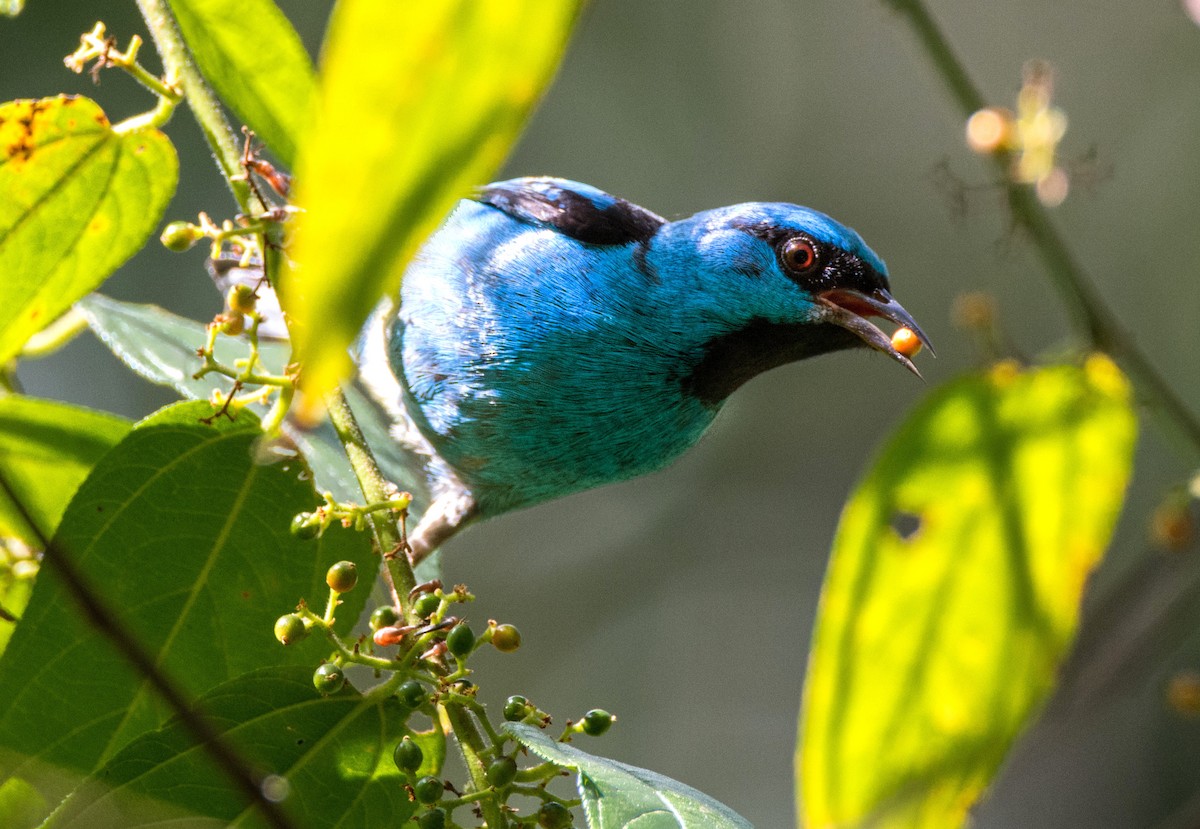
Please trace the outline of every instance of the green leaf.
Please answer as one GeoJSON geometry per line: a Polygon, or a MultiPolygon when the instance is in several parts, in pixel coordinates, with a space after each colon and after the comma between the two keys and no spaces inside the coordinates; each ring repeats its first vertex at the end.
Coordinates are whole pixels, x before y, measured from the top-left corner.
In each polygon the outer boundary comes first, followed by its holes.
{"type": "Polygon", "coordinates": [[[751,824],[722,804],[688,786],[650,771],[586,753],[568,744],[556,742],[537,727],[519,723],[506,723],[503,727],[516,741],[538,757],[576,772],[578,789],[589,827],[595,829],[750,829],[751,824]]]}
{"type": "MultiPolygon", "coordinates": [[[[214,722],[218,730],[252,766],[276,776],[271,784],[287,792],[280,804],[298,825],[350,829],[401,825],[417,808],[409,800],[390,756],[400,738],[405,712],[395,699],[367,700],[350,688],[324,699],[314,691],[310,668],[270,668],[249,673],[211,690],[197,701],[198,708],[214,722]]],[[[44,824],[47,829],[160,826],[173,820],[189,826],[266,826],[262,818],[177,720],[137,739],[115,756],[44,824]]]]}
{"type": "MultiPolygon", "coordinates": [[[[36,574],[13,572],[11,554],[0,545],[0,558],[9,558],[0,569],[0,654],[4,651],[10,638],[28,603],[32,590],[36,574]]],[[[7,825],[0,819],[0,826],[7,825]]]]}
{"type": "MultiPolygon", "coordinates": [[[[365,535],[334,527],[318,540],[301,541],[288,532],[292,515],[320,503],[302,458],[278,458],[268,466],[256,461],[257,421],[244,411],[235,424],[219,418],[207,426],[198,419],[212,412],[207,403],[174,405],[138,426],[99,462],[70,503],[52,543],[73,559],[89,586],[186,692],[199,695],[226,680],[267,664],[300,664],[310,669],[330,648],[316,636],[286,649],[273,638],[273,621],[303,599],[320,607],[328,595],[323,573],[340,558],[355,561],[362,572],[372,572],[377,564],[365,535]]],[[[166,712],[145,683],[99,631],[85,624],[53,566],[44,566],[27,609],[0,661],[0,780],[14,774],[29,780],[55,804],[74,773],[90,771],[140,734],[161,725],[166,712]]],[[[367,590],[346,593],[338,614],[339,628],[348,631],[360,613],[367,590]]]]}
{"type": "Polygon", "coordinates": [[[20,778],[11,778],[0,784],[0,825],[8,829],[33,829],[42,822],[41,818],[48,810],[48,805],[36,789],[20,778]]]}
{"type": "Polygon", "coordinates": [[[293,252],[297,264],[284,281],[286,306],[300,332],[297,347],[312,401],[348,374],[347,349],[380,297],[397,290],[403,271],[418,246],[468,190],[494,175],[556,67],[577,12],[577,1],[509,0],[503,3],[453,2],[405,5],[401,14],[392,0],[350,0],[337,4],[325,46],[313,126],[300,150],[298,203],[307,211],[298,215],[293,252]]]}
{"type": "Polygon", "coordinates": [[[0,105],[0,229],[0,364],[16,355],[29,337],[49,324],[139,250],[155,228],[177,184],[177,158],[167,137],[154,128],[122,132],[113,129],[101,109],[87,98],[62,96],[35,101],[22,99],[0,105]]]}
{"type": "MultiPolygon", "coordinates": [[[[203,365],[196,351],[206,342],[206,326],[202,323],[178,316],[154,305],[128,303],[93,293],[75,305],[98,338],[123,362],[139,375],[153,383],[174,389],[180,396],[189,399],[208,399],[214,389],[230,390],[233,381],[213,373],[196,380],[192,375],[203,365]]],[[[219,336],[214,344],[214,357],[228,366],[249,355],[249,346],[245,340],[219,336]]],[[[264,341],[260,343],[260,356],[269,373],[281,373],[290,352],[286,344],[264,341]]]]}
{"type": "Polygon", "coordinates": [[[115,416],[57,402],[11,395],[0,398],[0,507],[0,537],[16,537],[36,548],[42,547],[38,539],[51,537],[72,495],[99,459],[129,431],[129,423],[115,416]],[[34,520],[36,532],[32,531],[10,500],[10,491],[34,520]]]}
{"type": "Polygon", "coordinates": [[[958,827],[993,777],[1012,742],[1051,691],[1057,668],[1075,634],[1083,585],[1110,540],[1131,470],[1136,427],[1127,381],[1107,358],[1093,355],[1084,366],[1058,366],[1022,371],[1003,363],[988,373],[965,377],[934,392],[903,424],[845,507],[825,585],[807,683],[798,762],[804,825],[819,827],[958,827]]]}
{"type": "Polygon", "coordinates": [[[182,34],[201,71],[221,97],[285,165],[293,167],[298,139],[307,128],[308,105],[315,87],[314,71],[307,52],[292,25],[272,0],[169,0],[182,34]]]}
{"type": "MultiPolygon", "coordinates": [[[[168,312],[156,306],[125,303],[95,293],[76,305],[93,331],[114,354],[139,375],[153,383],[169,387],[185,398],[206,399],[219,383],[227,391],[231,382],[213,375],[195,381],[190,374],[201,365],[194,351],[205,342],[204,325],[168,312]]],[[[427,485],[419,473],[416,460],[398,446],[377,408],[351,387],[345,391],[359,424],[389,479],[415,496],[410,513],[414,522],[430,500],[427,485]]],[[[291,433],[315,473],[318,489],[331,491],[342,501],[361,501],[361,491],[342,447],[331,427],[325,422],[312,431],[291,433]]],[[[214,349],[217,360],[229,366],[249,352],[246,342],[219,336],[214,349]]],[[[289,359],[287,345],[263,341],[259,352],[268,370],[278,374],[289,359]]]]}

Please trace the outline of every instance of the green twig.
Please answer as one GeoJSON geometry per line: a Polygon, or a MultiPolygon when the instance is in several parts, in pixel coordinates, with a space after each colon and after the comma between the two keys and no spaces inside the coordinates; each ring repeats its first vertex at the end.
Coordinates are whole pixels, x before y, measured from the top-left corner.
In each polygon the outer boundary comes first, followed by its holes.
{"type": "Polygon", "coordinates": [[[260,211],[253,209],[255,199],[247,181],[240,180],[242,153],[236,136],[224,117],[219,101],[204,80],[189,53],[170,10],[167,0],[136,0],[162,60],[168,77],[175,77],[189,105],[242,212],[252,216],[260,211]]]}
{"type": "MultiPolygon", "coordinates": [[[[438,705],[439,710],[451,727],[453,731],[474,789],[478,791],[486,791],[491,787],[486,775],[486,767],[482,756],[486,750],[483,736],[480,732],[470,712],[460,704],[454,703],[438,705]]],[[[494,798],[483,798],[478,803],[486,823],[489,829],[504,829],[507,825],[503,809],[494,798]]]]}
{"type": "MultiPolygon", "coordinates": [[[[394,488],[383,475],[343,393],[339,389],[329,395],[326,400],[330,419],[343,445],[367,503],[391,500],[394,496],[394,488]]],[[[410,624],[420,623],[407,596],[418,585],[407,554],[407,545],[400,527],[389,513],[367,516],[385,565],[384,571],[390,582],[395,603],[410,624]]]]}
{"type": "MultiPolygon", "coordinates": [[[[1075,329],[1085,336],[1093,347],[1109,352],[1124,366],[1144,403],[1186,441],[1194,461],[1200,460],[1200,421],[1142,352],[1105,302],[1086,273],[1078,263],[1044,207],[1038,202],[1031,188],[1011,179],[1011,154],[1002,150],[991,155],[1004,183],[1008,202],[1014,220],[1027,232],[1047,271],[1067,306],[1075,329]]],[[[988,105],[922,0],[884,0],[909,23],[925,51],[965,118],[988,105]]]]}

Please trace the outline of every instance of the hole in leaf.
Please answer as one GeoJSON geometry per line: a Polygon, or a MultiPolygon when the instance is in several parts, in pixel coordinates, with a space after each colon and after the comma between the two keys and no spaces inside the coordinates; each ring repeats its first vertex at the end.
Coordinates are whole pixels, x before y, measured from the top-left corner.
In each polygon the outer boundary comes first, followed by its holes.
{"type": "Polygon", "coordinates": [[[912,539],[919,530],[921,525],[921,521],[920,517],[914,514],[902,511],[898,511],[893,514],[890,523],[891,527],[901,539],[907,541],[912,539]]]}

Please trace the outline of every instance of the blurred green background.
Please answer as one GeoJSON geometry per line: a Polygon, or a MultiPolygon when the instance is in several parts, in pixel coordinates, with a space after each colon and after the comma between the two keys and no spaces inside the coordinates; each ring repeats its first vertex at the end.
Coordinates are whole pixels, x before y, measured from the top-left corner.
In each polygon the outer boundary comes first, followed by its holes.
{"type": "MultiPolygon", "coordinates": [[[[702,444],[662,474],[562,500],[478,526],[447,547],[446,581],[467,583],[481,597],[469,615],[517,623],[527,645],[514,655],[481,657],[479,678],[490,703],[519,691],[564,718],[598,705],[619,715],[618,727],[588,749],[677,778],[731,805],[759,827],[792,826],[795,723],[820,582],[841,505],[877,444],[927,388],[887,359],[866,352],[830,356],[776,370],[740,390],[702,444]]],[[[974,190],[964,214],[937,184],[940,164],[971,185],[987,185],[989,169],[965,149],[961,122],[915,41],[883,2],[844,3],[594,0],[584,15],[560,74],[504,171],[506,175],[551,174],[589,182],[671,217],[748,199],[794,201],[822,209],[855,227],[888,262],[896,294],[934,339],[940,358],[917,360],[931,385],[975,366],[979,353],[949,319],[953,298],[966,289],[996,293],[1003,324],[1026,356],[1063,346],[1066,318],[1032,251],[1011,233],[996,190],[974,190]]],[[[1078,166],[1072,194],[1054,213],[1085,269],[1192,409],[1200,411],[1200,292],[1193,289],[1200,267],[1200,34],[1178,0],[928,4],[992,103],[1012,107],[1024,60],[1043,57],[1057,69],[1056,102],[1071,119],[1062,151],[1068,162],[1095,151],[1095,163],[1078,166]]],[[[1151,550],[1145,539],[1148,516],[1166,488],[1190,472],[1161,431],[1144,430],[1130,500],[1110,557],[1092,584],[1081,648],[1068,667],[1066,684],[1014,755],[977,817],[985,827],[1192,827],[1200,825],[1200,724],[1166,705],[1164,685],[1176,671],[1200,667],[1200,562],[1151,550]]],[[[101,18],[122,43],[141,27],[132,2],[31,0],[21,18],[0,21],[0,100],[73,92],[94,96],[115,119],[149,108],[152,99],[119,73],[106,73],[99,88],[61,67],[80,34],[101,18]]],[[[171,396],[139,382],[87,334],[57,356],[21,367],[28,392],[142,417],[171,396]]],[[[220,309],[198,251],[176,256],[153,244],[109,281],[104,292],[205,320],[220,309]]],[[[182,155],[181,184],[168,219],[234,211],[190,114],[181,110],[166,129],[182,155]]],[[[330,3],[280,0],[315,53],[330,3]]]]}

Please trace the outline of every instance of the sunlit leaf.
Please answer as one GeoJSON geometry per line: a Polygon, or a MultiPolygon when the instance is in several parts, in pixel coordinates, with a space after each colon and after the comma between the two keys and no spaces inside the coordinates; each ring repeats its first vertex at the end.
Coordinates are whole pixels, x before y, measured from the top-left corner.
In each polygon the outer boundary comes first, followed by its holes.
{"type": "Polygon", "coordinates": [[[220,96],[247,125],[256,132],[274,154],[289,167],[294,164],[296,147],[307,123],[308,106],[315,85],[313,67],[301,40],[291,24],[272,0],[169,0],[181,31],[201,71],[220,96]]]}
{"type": "MultiPolygon", "coordinates": [[[[328,565],[343,558],[357,562],[360,572],[372,572],[377,564],[365,535],[334,526],[319,539],[305,542],[288,532],[292,516],[320,502],[302,458],[264,458],[257,448],[258,422],[245,411],[234,424],[220,418],[207,425],[199,420],[212,412],[207,403],[192,402],[169,407],[141,424],[99,461],[68,506],[53,542],[58,551],[70,556],[88,583],[162,667],[187,693],[200,694],[233,677],[266,665],[301,664],[310,670],[330,647],[317,636],[285,648],[272,636],[273,621],[303,599],[319,606],[329,594],[323,578],[328,565]]],[[[159,727],[168,712],[101,632],[85,623],[53,566],[43,565],[24,616],[0,660],[0,780],[15,774],[35,784],[50,803],[57,803],[74,774],[86,773],[145,731],[159,727]]],[[[366,590],[344,594],[338,625],[348,631],[363,606],[366,590]]]]}
{"type": "MultiPolygon", "coordinates": [[[[0,654],[5,649],[12,634],[28,603],[32,590],[36,573],[18,573],[10,566],[0,568],[0,654]]],[[[0,555],[4,555],[5,551],[0,549],[0,555]]],[[[1,819],[0,826],[6,825],[1,819]]],[[[4,814],[0,809],[0,818],[4,814]]],[[[16,562],[8,562],[9,565],[16,562]]]]}
{"type": "Polygon", "coordinates": [[[10,395],[0,399],[0,544],[8,548],[0,548],[0,653],[4,650],[15,626],[13,621],[21,616],[31,595],[34,561],[30,551],[41,551],[42,539],[51,537],[72,495],[99,459],[128,432],[130,424],[118,417],[52,401],[10,395]]]}
{"type": "Polygon", "coordinates": [[[557,742],[536,726],[507,722],[503,729],[535,756],[576,772],[578,789],[589,829],[751,829],[751,824],[727,807],[695,789],[651,771],[586,753],[571,745],[557,742]]]}
{"type": "Polygon", "coordinates": [[[62,96],[35,101],[23,100],[0,104],[0,297],[0,363],[14,356],[26,341],[99,284],[142,246],[155,228],[176,186],[177,158],[168,138],[156,129],[115,132],[99,107],[86,98],[62,96]]]}
{"type": "Polygon", "coordinates": [[[508,0],[502,3],[452,2],[404,5],[402,14],[391,0],[347,0],[337,5],[324,51],[313,127],[299,153],[298,202],[307,211],[299,215],[293,252],[296,264],[285,285],[286,304],[300,332],[298,346],[311,402],[348,372],[347,348],[380,297],[398,287],[403,269],[421,242],[471,186],[483,184],[495,173],[556,67],[577,11],[576,0],[508,0]]]}
{"type": "MultiPolygon", "coordinates": [[[[219,732],[254,767],[270,771],[278,791],[286,794],[280,805],[299,826],[356,829],[402,825],[417,807],[410,802],[390,755],[399,738],[406,711],[393,696],[370,702],[348,687],[330,697],[321,698],[313,688],[311,668],[274,668],[256,671],[219,686],[198,699],[199,709],[214,722],[219,732]]],[[[265,822],[177,720],[158,731],[149,733],[130,743],[65,803],[44,825],[48,829],[108,827],[157,827],[173,821],[190,826],[266,826],[265,822]]]]}
{"type": "Polygon", "coordinates": [[[0,0],[0,15],[13,17],[17,15],[23,10],[24,4],[24,0],[0,0]]]}
{"type": "Polygon", "coordinates": [[[98,460],[129,431],[129,423],[115,416],[53,401],[10,395],[0,398],[0,477],[4,485],[0,490],[0,537],[16,537],[40,549],[39,537],[51,537],[72,495],[98,460]],[[9,489],[35,523],[34,533],[9,499],[9,489]]]}
{"type": "Polygon", "coordinates": [[[9,778],[0,785],[0,825],[8,829],[33,829],[41,823],[41,817],[49,810],[46,802],[35,788],[21,778],[9,778]]]}
{"type": "Polygon", "coordinates": [[[1082,587],[1109,541],[1130,475],[1136,425],[1126,381],[1109,359],[1094,355],[1083,367],[1061,366],[1020,371],[1008,363],[939,388],[900,428],[849,502],[842,517],[824,590],[807,684],[800,750],[801,813],[809,827],[957,827],[993,777],[1009,746],[1051,690],[1057,668],[1076,631],[1082,587]]]}

